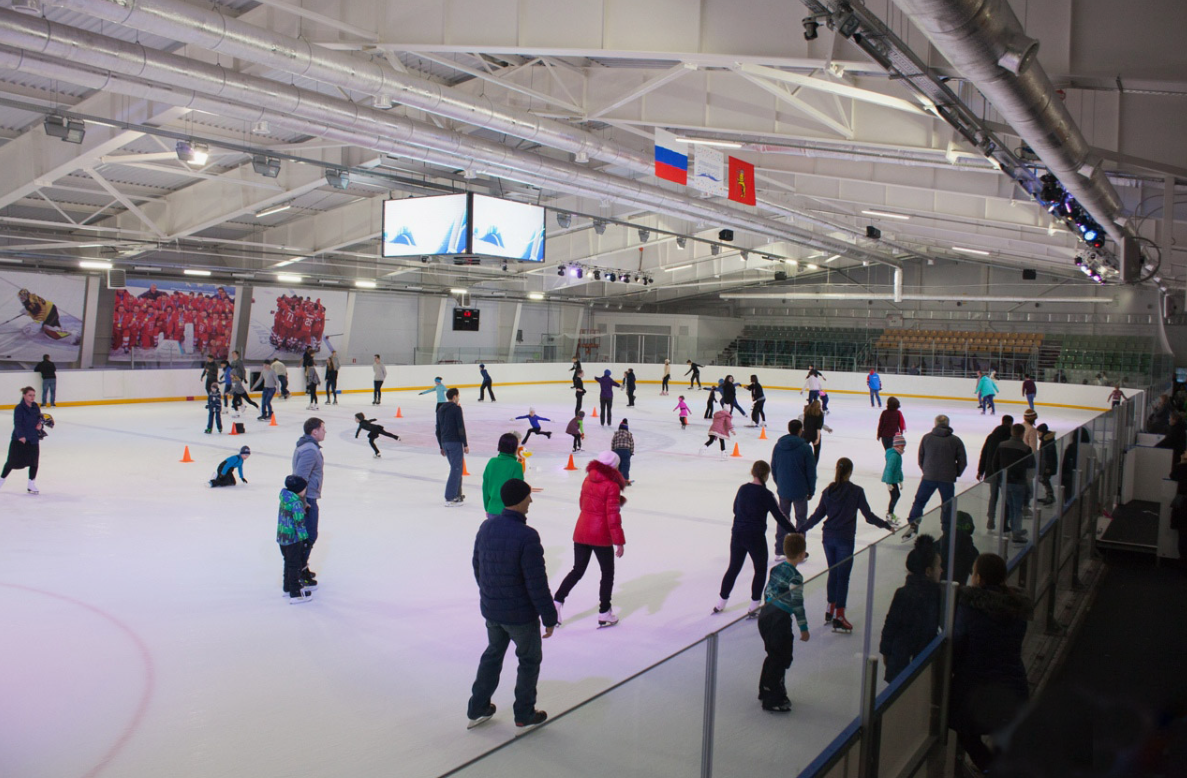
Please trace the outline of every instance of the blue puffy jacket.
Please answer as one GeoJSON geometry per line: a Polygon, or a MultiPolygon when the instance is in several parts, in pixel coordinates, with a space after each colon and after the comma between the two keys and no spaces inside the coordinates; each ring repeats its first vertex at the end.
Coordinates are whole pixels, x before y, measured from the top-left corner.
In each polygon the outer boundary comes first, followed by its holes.
{"type": "Polygon", "coordinates": [[[502,513],[483,522],[477,533],[473,555],[474,576],[479,585],[481,612],[485,619],[501,624],[516,625],[534,623],[539,618],[545,627],[556,626],[558,618],[549,587],[542,546],[538,532],[527,524],[524,514],[505,508],[502,513]]]}
{"type": "Polygon", "coordinates": [[[773,449],[771,461],[772,475],[777,487],[777,492],[779,496],[792,501],[807,499],[816,492],[816,464],[810,444],[800,437],[787,434],[778,440],[773,449]]]}

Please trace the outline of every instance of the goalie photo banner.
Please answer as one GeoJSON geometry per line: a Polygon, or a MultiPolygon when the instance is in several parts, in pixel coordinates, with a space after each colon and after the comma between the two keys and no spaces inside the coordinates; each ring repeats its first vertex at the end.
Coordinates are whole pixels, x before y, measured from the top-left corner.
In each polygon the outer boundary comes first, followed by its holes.
{"type": "Polygon", "coordinates": [[[38,362],[47,354],[54,363],[64,366],[79,359],[85,294],[85,280],[77,276],[36,274],[5,270],[0,272],[0,361],[38,362]]]}

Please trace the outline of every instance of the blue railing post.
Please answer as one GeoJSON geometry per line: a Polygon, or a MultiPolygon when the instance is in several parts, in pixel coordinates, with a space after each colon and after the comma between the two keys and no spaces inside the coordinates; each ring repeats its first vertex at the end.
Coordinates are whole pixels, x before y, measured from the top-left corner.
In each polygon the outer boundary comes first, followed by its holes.
{"type": "Polygon", "coordinates": [[[701,778],[711,778],[713,763],[713,755],[715,703],[717,679],[718,635],[715,631],[708,635],[706,641],[706,662],[703,719],[701,778]]]}

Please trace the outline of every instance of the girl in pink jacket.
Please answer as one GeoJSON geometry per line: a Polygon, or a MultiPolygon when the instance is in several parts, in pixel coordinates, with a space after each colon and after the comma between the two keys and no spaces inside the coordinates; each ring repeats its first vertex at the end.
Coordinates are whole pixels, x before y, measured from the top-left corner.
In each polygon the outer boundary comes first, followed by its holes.
{"type": "Polygon", "coordinates": [[[732,435],[733,429],[732,419],[728,410],[720,409],[713,416],[708,438],[704,446],[706,449],[712,445],[714,438],[717,438],[720,445],[722,459],[726,457],[726,440],[732,435]]]}
{"type": "Polygon", "coordinates": [[[679,417],[682,429],[686,429],[688,424],[687,419],[691,412],[685,401],[684,396],[679,396],[678,405],[673,409],[679,411],[679,417]]]}

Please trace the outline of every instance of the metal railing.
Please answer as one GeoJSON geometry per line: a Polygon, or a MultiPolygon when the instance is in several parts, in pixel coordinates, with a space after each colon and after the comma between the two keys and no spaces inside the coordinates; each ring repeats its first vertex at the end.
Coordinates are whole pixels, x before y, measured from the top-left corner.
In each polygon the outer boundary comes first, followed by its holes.
{"type": "MultiPolygon", "coordinates": [[[[765,649],[753,622],[742,617],[550,720],[536,731],[507,743],[449,772],[450,776],[522,775],[546,765],[550,776],[586,776],[594,764],[600,774],[693,776],[769,774],[773,770],[806,778],[821,777],[845,762],[842,772],[872,778],[913,774],[946,737],[956,585],[945,585],[943,616],[934,641],[897,677],[887,679],[878,657],[878,638],[896,589],[903,583],[908,545],[892,534],[805,582],[803,592],[810,626],[816,628],[825,609],[827,577],[851,565],[847,613],[854,626],[852,635],[821,635],[813,628],[811,642],[795,643],[795,660],[786,677],[793,708],[789,717],[776,719],[762,712],[754,697],[765,649]]],[[[1003,474],[994,474],[922,516],[920,530],[941,538],[953,517],[967,512],[976,526],[971,538],[980,552],[994,551],[1008,559],[1012,584],[1025,589],[1036,605],[1027,640],[1058,631],[1056,600],[1078,588],[1092,553],[1100,506],[1114,503],[1119,488],[1122,453],[1133,441],[1145,412],[1145,396],[1139,395],[1043,447],[1024,484],[1002,491],[1003,474]],[[1018,532],[1006,533],[1008,517],[1018,532]]],[[[955,533],[948,532],[941,548],[950,571],[957,570],[955,533]]]]}

